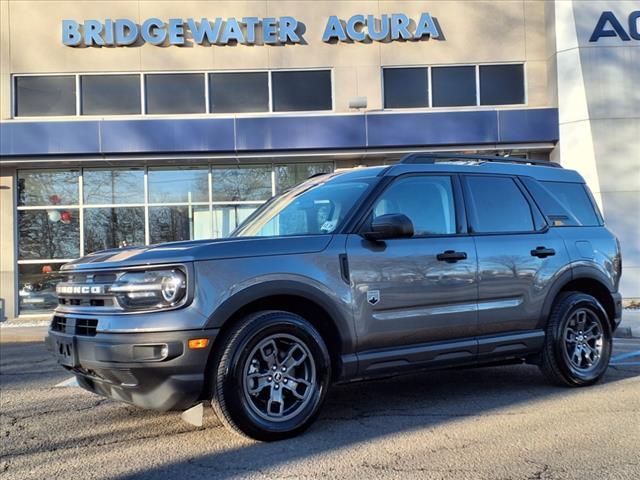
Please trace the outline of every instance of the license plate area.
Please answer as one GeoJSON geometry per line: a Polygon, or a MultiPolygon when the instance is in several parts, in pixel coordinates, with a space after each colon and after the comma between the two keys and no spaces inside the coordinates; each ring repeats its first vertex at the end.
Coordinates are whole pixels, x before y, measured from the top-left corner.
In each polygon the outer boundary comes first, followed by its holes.
{"type": "Polygon", "coordinates": [[[58,361],[61,365],[73,368],[78,366],[78,363],[76,359],[76,352],[75,343],[73,337],[65,338],[61,338],[59,337],[55,339],[55,353],[58,361]]]}

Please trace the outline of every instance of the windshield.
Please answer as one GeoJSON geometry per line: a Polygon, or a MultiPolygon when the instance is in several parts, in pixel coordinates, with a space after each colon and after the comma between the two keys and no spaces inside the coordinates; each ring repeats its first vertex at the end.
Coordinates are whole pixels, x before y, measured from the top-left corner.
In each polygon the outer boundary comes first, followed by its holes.
{"type": "Polygon", "coordinates": [[[339,228],[349,212],[358,202],[373,182],[372,178],[344,181],[337,181],[331,177],[318,178],[276,196],[250,217],[230,235],[234,237],[262,236],[280,236],[330,234],[334,232],[339,228]]]}

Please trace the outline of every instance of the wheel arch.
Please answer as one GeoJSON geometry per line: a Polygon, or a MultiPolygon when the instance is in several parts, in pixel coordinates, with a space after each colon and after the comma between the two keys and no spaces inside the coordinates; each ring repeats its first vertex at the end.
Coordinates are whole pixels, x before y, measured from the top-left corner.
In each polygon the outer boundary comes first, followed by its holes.
{"type": "Polygon", "coordinates": [[[545,328],[552,308],[559,296],[564,293],[570,291],[577,291],[591,295],[599,301],[607,314],[612,331],[616,329],[615,316],[615,302],[613,297],[609,279],[601,272],[595,268],[583,267],[578,267],[564,273],[555,281],[545,302],[540,321],[539,328],[545,328]]]}
{"type": "Polygon", "coordinates": [[[220,332],[215,341],[212,351],[216,351],[224,340],[226,334],[239,320],[252,313],[264,310],[281,310],[291,312],[304,318],[312,324],[319,332],[326,344],[330,354],[333,378],[336,379],[343,376],[345,367],[343,357],[347,353],[351,353],[354,347],[354,333],[351,327],[352,323],[329,296],[315,287],[293,281],[275,281],[264,284],[257,284],[238,292],[219,306],[207,322],[207,328],[220,328],[220,332]]]}

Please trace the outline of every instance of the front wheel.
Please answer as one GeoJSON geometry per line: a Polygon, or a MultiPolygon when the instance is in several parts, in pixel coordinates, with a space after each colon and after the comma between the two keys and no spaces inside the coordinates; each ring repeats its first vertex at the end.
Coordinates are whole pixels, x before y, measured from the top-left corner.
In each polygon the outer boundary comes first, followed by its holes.
{"type": "Polygon", "coordinates": [[[315,419],[326,394],[331,376],[331,369],[328,351],[322,337],[310,323],[298,315],[281,311],[265,311],[249,315],[228,332],[214,365],[214,389],[212,403],[215,413],[224,424],[240,434],[262,441],[271,441],[292,437],[304,431],[315,419]]]}
{"type": "Polygon", "coordinates": [[[612,337],[610,325],[605,311],[599,302],[592,296],[578,292],[566,292],[554,304],[548,323],[544,348],[542,354],[541,370],[552,383],[564,386],[585,386],[593,384],[600,380],[608,367],[612,349],[612,337]]]}

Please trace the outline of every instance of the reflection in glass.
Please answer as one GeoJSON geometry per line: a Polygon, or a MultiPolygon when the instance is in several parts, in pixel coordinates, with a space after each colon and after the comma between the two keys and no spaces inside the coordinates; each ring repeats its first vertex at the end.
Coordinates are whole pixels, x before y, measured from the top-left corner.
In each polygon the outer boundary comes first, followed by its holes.
{"type": "Polygon", "coordinates": [[[81,75],[81,114],[86,115],[106,115],[129,114],[141,114],[140,75],[81,75]]]}
{"type": "Polygon", "coordinates": [[[267,200],[272,196],[271,175],[271,167],[231,167],[229,168],[214,168],[212,171],[212,181],[213,201],[256,201],[267,200]]]}
{"type": "Polygon", "coordinates": [[[20,314],[26,314],[44,312],[52,310],[57,306],[57,299],[55,291],[55,285],[62,280],[62,276],[58,274],[61,263],[44,263],[42,264],[22,264],[18,265],[18,288],[19,308],[20,314]]]}
{"type": "Polygon", "coordinates": [[[67,116],[76,114],[76,87],[75,76],[71,75],[55,76],[19,76],[15,78],[15,116],[67,116]]]}
{"type": "Polygon", "coordinates": [[[272,85],[273,111],[305,111],[332,110],[332,94],[331,71],[327,70],[313,71],[272,71],[272,85]]]}
{"type": "Polygon", "coordinates": [[[24,170],[18,171],[17,179],[18,201],[18,206],[74,205],[78,203],[78,186],[79,170],[43,170],[24,170]]]}
{"type": "Polygon", "coordinates": [[[232,205],[228,206],[214,206],[213,209],[214,221],[213,238],[227,237],[232,231],[255,211],[259,207],[255,205],[232,205]]]}
{"type": "Polygon", "coordinates": [[[267,72],[245,72],[239,73],[235,72],[209,74],[210,102],[210,112],[216,113],[265,112],[269,110],[269,85],[267,72]]]}
{"type": "Polygon", "coordinates": [[[431,69],[432,81],[432,107],[457,106],[467,106],[476,105],[476,93],[475,66],[454,66],[452,67],[434,67],[431,69]]]}
{"type": "Polygon", "coordinates": [[[150,242],[153,244],[165,242],[187,240],[194,239],[192,240],[211,238],[211,215],[208,206],[174,206],[170,207],[149,207],[149,220],[150,242]]]}
{"type": "Polygon", "coordinates": [[[148,181],[149,203],[208,202],[208,173],[207,169],[201,168],[183,168],[179,169],[169,168],[151,168],[148,173],[148,181]]]}
{"type": "Polygon", "coordinates": [[[19,259],[71,259],[76,258],[80,255],[79,244],[79,218],[77,209],[49,209],[45,210],[34,210],[18,211],[19,259]]]}
{"type": "Polygon", "coordinates": [[[204,74],[195,74],[182,73],[178,74],[145,74],[146,98],[146,113],[153,114],[205,113],[206,109],[205,94],[205,79],[204,74]]]}
{"type": "Polygon", "coordinates": [[[386,68],[383,70],[384,82],[384,108],[411,108],[428,107],[428,71],[426,67],[420,68],[386,68]]]}
{"type": "Polygon", "coordinates": [[[300,183],[306,180],[311,176],[323,173],[329,173],[333,171],[333,164],[329,163],[319,163],[315,164],[299,164],[279,165],[275,167],[276,177],[276,182],[277,194],[300,183]]]}
{"type": "Polygon", "coordinates": [[[144,207],[130,207],[128,208],[90,208],[84,210],[84,234],[85,254],[101,250],[132,245],[141,245],[145,244],[144,207]]]}
{"type": "Polygon", "coordinates": [[[85,204],[119,204],[144,203],[144,171],[140,169],[84,169],[83,174],[83,195],[85,204]]]}

